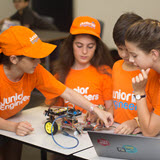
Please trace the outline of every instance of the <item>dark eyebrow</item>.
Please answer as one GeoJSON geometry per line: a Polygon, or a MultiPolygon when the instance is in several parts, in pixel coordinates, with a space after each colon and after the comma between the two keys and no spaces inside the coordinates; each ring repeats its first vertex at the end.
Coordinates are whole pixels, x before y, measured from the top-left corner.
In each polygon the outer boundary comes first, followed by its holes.
{"type": "Polygon", "coordinates": [[[93,45],[97,44],[93,42],[94,43],[89,43],[88,45],[92,44],[93,45]]]}
{"type": "MultiPolygon", "coordinates": [[[[97,43],[92,42],[88,44],[87,43],[87,47],[89,45],[95,45],[97,43]]],[[[79,44],[83,45],[83,43],[79,42],[75,42],[75,44],[79,44]]]]}
{"type": "Polygon", "coordinates": [[[82,44],[84,43],[78,42],[74,42],[77,44],[82,44]]]}

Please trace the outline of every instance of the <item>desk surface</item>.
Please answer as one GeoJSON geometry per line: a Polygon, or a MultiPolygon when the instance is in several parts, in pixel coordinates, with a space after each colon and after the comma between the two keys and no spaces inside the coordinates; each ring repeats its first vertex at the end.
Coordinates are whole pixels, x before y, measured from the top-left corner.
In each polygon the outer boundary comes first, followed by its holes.
{"type": "MultiPolygon", "coordinates": [[[[47,109],[47,107],[43,107],[39,106],[41,107],[36,107],[31,109],[25,110],[18,114],[16,116],[9,119],[10,120],[17,122],[22,121],[27,121],[32,124],[32,126],[34,129],[33,133],[24,137],[18,136],[15,133],[2,130],[0,130],[0,134],[6,136],[20,141],[31,145],[45,149],[49,151],[52,151],[64,154],[65,155],[69,155],[82,150],[90,147],[93,146],[91,141],[87,133],[86,134],[78,135],[77,137],[79,140],[79,144],[76,148],[72,149],[64,149],[55,144],[53,140],[52,141],[52,136],[47,134],[44,129],[44,125],[47,117],[43,114],[45,109],[47,109]]],[[[70,147],[74,146],[76,143],[77,142],[73,139],[65,136],[60,133],[57,133],[54,137],[58,143],[65,146],[70,147]]]]}
{"type": "Polygon", "coordinates": [[[50,30],[34,30],[34,31],[39,37],[42,41],[47,42],[51,42],[57,40],[64,39],[70,34],[67,32],[54,31],[50,30]]]}

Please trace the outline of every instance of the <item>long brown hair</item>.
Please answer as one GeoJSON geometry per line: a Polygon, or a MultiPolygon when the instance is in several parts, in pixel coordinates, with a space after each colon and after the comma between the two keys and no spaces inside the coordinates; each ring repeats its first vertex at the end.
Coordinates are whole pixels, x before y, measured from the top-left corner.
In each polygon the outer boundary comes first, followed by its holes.
{"type": "MultiPolygon", "coordinates": [[[[75,60],[73,52],[73,42],[75,38],[76,35],[72,35],[70,34],[66,40],[63,43],[60,49],[59,56],[59,57],[55,63],[54,68],[54,73],[57,73],[58,75],[58,79],[63,83],[65,83],[66,76],[67,76],[71,68],[74,63],[75,60]]],[[[111,67],[112,67],[113,63],[112,56],[111,58],[110,52],[108,48],[100,39],[96,37],[91,35],[96,41],[97,46],[95,52],[94,56],[93,57],[90,62],[92,66],[93,66],[98,70],[99,67],[103,65],[107,65],[111,67]]],[[[106,70],[106,74],[110,74],[107,72],[106,70]]]]}
{"type": "Polygon", "coordinates": [[[142,20],[130,26],[126,33],[125,38],[126,41],[135,43],[137,46],[139,48],[144,51],[146,52],[144,53],[149,53],[152,49],[156,49],[160,51],[160,22],[156,20],[150,19],[145,19],[147,20],[142,20]]]}

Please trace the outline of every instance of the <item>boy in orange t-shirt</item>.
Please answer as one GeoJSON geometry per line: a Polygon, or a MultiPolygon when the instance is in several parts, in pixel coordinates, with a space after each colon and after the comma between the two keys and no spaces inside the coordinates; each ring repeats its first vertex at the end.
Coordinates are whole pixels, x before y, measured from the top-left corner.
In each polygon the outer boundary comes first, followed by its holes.
{"type": "MultiPolygon", "coordinates": [[[[136,22],[142,19],[141,17],[133,13],[125,13],[120,16],[115,25],[113,31],[113,38],[118,50],[118,52],[119,56],[124,60],[118,60],[114,65],[112,70],[113,88],[113,110],[112,112],[112,107],[110,111],[114,114],[114,121],[121,124],[115,129],[115,133],[124,134],[136,133],[137,132],[135,129],[140,126],[139,125],[135,119],[138,115],[137,116],[137,111],[136,100],[134,96],[131,80],[133,76],[135,76],[140,73],[140,71],[134,64],[129,62],[129,55],[125,45],[125,33],[130,26],[131,25],[136,22]]],[[[152,107],[149,107],[150,112],[152,109],[152,107]]]]}
{"type": "MultiPolygon", "coordinates": [[[[102,41],[100,37],[100,23],[95,19],[91,17],[85,16],[82,16],[75,18],[70,29],[70,34],[68,38],[64,42],[61,48],[59,58],[55,64],[54,68],[55,72],[58,76],[58,79],[70,88],[83,95],[87,99],[91,102],[98,105],[104,105],[106,109],[110,108],[112,101],[112,85],[111,74],[112,60],[108,49],[102,41]]],[[[60,100],[54,105],[61,105],[65,106],[70,105],[70,102],[65,100],[60,100]]],[[[81,110],[85,113],[87,111],[78,107],[80,106],[74,106],[81,110]]]]}
{"type": "MultiPolygon", "coordinates": [[[[78,105],[83,108],[91,112],[95,113],[104,121],[107,126],[113,124],[113,119],[110,114],[100,109],[94,105],[82,96],[55,79],[54,76],[45,69],[40,65],[40,58],[43,58],[49,55],[56,47],[55,45],[49,44],[42,42],[39,38],[33,31],[26,27],[22,26],[14,26],[0,34],[0,91],[0,129],[10,131],[15,133],[20,136],[24,136],[30,134],[34,130],[29,122],[13,122],[6,119],[14,115],[24,108],[28,103],[30,99],[30,95],[33,89],[36,88],[46,97],[46,102],[47,102],[56,97],[59,96],[68,100],[74,104],[78,105]],[[110,117],[110,122],[108,122],[108,117],[110,117]]],[[[11,143],[14,141],[10,140],[2,146],[1,142],[0,149],[0,157],[7,156],[6,160],[7,159],[20,159],[20,155],[21,145],[17,142],[11,143]],[[12,150],[14,146],[14,154],[12,150]],[[12,143],[12,147],[10,146],[12,143]]],[[[1,141],[3,138],[1,135],[0,137],[1,141]]]]}

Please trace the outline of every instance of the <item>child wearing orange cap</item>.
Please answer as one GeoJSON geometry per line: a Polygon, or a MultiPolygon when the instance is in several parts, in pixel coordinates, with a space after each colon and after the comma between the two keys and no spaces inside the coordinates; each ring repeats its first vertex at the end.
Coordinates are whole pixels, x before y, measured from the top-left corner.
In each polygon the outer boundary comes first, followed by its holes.
{"type": "MultiPolygon", "coordinates": [[[[58,79],[63,83],[70,88],[83,95],[87,99],[91,102],[98,105],[104,105],[106,109],[110,108],[112,101],[112,85],[111,74],[112,60],[109,51],[107,47],[102,41],[100,37],[101,28],[100,27],[100,23],[95,19],[91,17],[85,16],[82,16],[75,18],[71,26],[70,30],[70,34],[61,47],[60,52],[59,58],[55,63],[54,70],[58,79]]],[[[70,102],[65,99],[59,99],[56,105],[63,105],[65,106],[70,105],[70,102]]],[[[80,106],[74,106],[81,110],[85,113],[87,111],[78,107],[80,106]]]]}
{"type": "MultiPolygon", "coordinates": [[[[134,13],[125,13],[120,16],[115,24],[113,31],[113,38],[118,50],[118,54],[123,59],[114,63],[113,70],[112,69],[113,89],[113,109],[112,113],[114,114],[114,121],[120,124],[115,130],[115,133],[122,134],[127,134],[136,133],[140,131],[139,126],[137,119],[138,116],[137,111],[136,101],[133,95],[134,95],[131,81],[132,77],[140,73],[140,71],[138,67],[134,66],[134,64],[130,62],[129,61],[129,54],[126,48],[125,43],[125,34],[128,28],[133,24],[138,21],[143,19],[141,17],[134,13]]],[[[152,108],[150,105],[149,109],[151,112],[152,108]]]]}
{"type": "MultiPolygon", "coordinates": [[[[42,42],[36,34],[28,28],[21,26],[14,26],[0,34],[0,83],[0,129],[10,131],[15,133],[20,136],[24,136],[30,134],[34,130],[31,124],[27,122],[16,122],[8,121],[7,119],[14,115],[24,108],[28,104],[30,99],[30,95],[33,89],[36,88],[46,97],[46,102],[58,96],[60,96],[65,99],[91,112],[95,112],[104,122],[107,126],[114,122],[111,116],[110,118],[110,122],[108,122],[108,116],[111,115],[94,105],[82,96],[55,79],[53,75],[40,65],[40,58],[43,58],[49,55],[56,47],[55,45],[49,44],[42,42]]],[[[19,144],[12,143],[14,148],[14,154],[13,152],[13,148],[9,147],[9,141],[0,147],[0,156],[3,156],[5,154],[7,160],[12,159],[20,159],[20,155],[21,145],[19,144]]]]}
{"type": "Polygon", "coordinates": [[[155,136],[160,133],[160,22],[156,20],[148,19],[144,20],[142,20],[136,23],[129,28],[125,36],[125,43],[128,50],[130,56],[129,61],[139,68],[140,70],[141,68],[141,73],[138,74],[132,78],[132,84],[134,91],[134,95],[135,93],[137,107],[138,117],[142,132],[144,136],[155,136]],[[149,109],[148,108],[147,100],[148,98],[150,102],[153,107],[154,111],[150,113],[149,109]]]}

